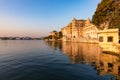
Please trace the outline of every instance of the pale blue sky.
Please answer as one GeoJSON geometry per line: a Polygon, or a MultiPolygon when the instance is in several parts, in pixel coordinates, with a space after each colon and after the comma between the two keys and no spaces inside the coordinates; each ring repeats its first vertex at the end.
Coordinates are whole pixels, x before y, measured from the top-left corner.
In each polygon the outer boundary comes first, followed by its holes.
{"type": "Polygon", "coordinates": [[[77,19],[87,19],[88,17],[91,19],[97,7],[97,4],[100,3],[101,0],[0,0],[0,36],[28,36],[37,37],[44,36],[48,35],[50,31],[54,30],[58,30],[58,31],[63,27],[67,25],[71,20],[74,16],[77,19]]]}

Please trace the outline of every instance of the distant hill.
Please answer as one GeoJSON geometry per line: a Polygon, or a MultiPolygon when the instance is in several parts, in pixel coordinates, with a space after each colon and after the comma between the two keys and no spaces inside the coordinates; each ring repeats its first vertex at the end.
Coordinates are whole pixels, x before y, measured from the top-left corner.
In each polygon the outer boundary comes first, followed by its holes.
{"type": "Polygon", "coordinates": [[[120,28],[120,0],[102,0],[101,3],[99,3],[97,8],[96,11],[93,16],[92,21],[95,25],[102,29],[106,27],[109,28],[120,28]]]}

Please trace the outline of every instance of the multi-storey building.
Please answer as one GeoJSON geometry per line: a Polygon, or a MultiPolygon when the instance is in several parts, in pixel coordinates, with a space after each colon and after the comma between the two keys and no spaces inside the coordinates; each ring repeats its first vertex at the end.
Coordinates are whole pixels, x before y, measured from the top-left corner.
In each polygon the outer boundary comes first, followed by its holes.
{"type": "Polygon", "coordinates": [[[98,39],[98,30],[95,25],[91,24],[83,28],[83,37],[87,39],[98,39]]]}
{"type": "Polygon", "coordinates": [[[97,33],[98,30],[97,30],[96,26],[95,26],[91,23],[89,19],[85,20],[77,20],[74,18],[73,18],[71,23],[66,26],[67,27],[62,28],[62,30],[61,30],[63,34],[63,39],[64,41],[68,40],[77,39],[77,40],[81,38],[88,39],[97,39],[98,38],[97,33]]]}
{"type": "Polygon", "coordinates": [[[64,41],[65,40],[70,40],[72,36],[72,23],[69,24],[65,27],[61,29],[64,41]]]}

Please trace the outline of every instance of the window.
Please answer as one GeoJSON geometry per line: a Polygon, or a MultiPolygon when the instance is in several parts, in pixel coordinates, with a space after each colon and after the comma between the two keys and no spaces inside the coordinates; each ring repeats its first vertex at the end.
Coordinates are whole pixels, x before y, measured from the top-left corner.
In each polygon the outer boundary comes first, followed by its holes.
{"type": "Polygon", "coordinates": [[[75,38],[75,36],[72,37],[75,38]]]}
{"type": "Polygon", "coordinates": [[[103,42],[103,37],[100,36],[99,38],[99,42],[103,42]]]}
{"type": "Polygon", "coordinates": [[[107,41],[109,42],[113,42],[113,37],[111,36],[109,36],[107,41]]]}

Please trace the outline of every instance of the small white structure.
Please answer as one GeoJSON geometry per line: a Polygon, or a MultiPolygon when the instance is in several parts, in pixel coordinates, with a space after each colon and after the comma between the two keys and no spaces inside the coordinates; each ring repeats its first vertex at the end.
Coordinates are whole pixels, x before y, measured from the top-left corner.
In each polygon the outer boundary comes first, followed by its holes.
{"type": "Polygon", "coordinates": [[[98,33],[99,39],[99,43],[109,44],[116,43],[118,44],[119,42],[119,29],[107,29],[103,30],[99,30],[98,33]]]}

